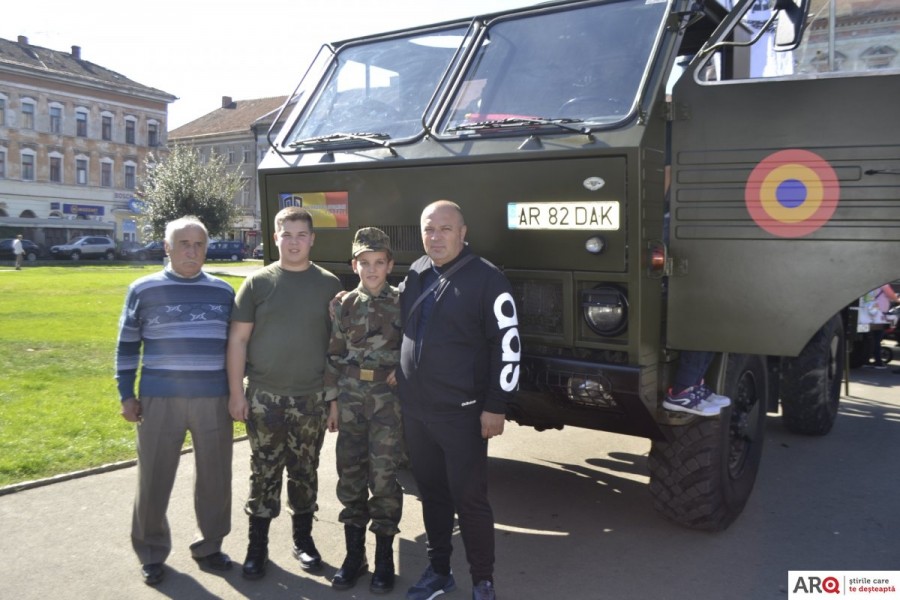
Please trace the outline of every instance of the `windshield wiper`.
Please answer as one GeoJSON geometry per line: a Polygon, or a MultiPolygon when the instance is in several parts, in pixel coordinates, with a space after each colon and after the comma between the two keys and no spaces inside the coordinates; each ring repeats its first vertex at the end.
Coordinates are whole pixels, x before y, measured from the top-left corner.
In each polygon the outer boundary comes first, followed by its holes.
{"type": "Polygon", "coordinates": [[[502,119],[489,120],[463,124],[454,127],[448,128],[447,132],[468,131],[478,131],[514,128],[532,125],[543,126],[547,125],[554,126],[586,135],[591,135],[591,128],[585,125],[579,126],[574,124],[584,122],[580,119],[565,118],[519,117],[511,117],[502,119]]]}
{"type": "Polygon", "coordinates": [[[391,148],[390,137],[387,133],[367,132],[341,132],[333,134],[302,139],[290,143],[289,146],[295,148],[302,146],[311,146],[328,145],[342,142],[353,141],[361,141],[387,148],[391,148]]]}

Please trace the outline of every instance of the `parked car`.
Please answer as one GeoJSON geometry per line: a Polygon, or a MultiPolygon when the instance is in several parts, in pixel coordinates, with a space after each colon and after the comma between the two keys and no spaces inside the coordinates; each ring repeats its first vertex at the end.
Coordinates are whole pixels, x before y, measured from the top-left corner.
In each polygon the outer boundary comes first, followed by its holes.
{"type": "Polygon", "coordinates": [[[163,241],[152,241],[143,246],[128,249],[123,251],[123,258],[127,260],[132,260],[145,261],[149,260],[158,261],[163,259],[166,254],[163,241]]]}
{"type": "Polygon", "coordinates": [[[50,251],[52,258],[59,259],[70,259],[76,261],[85,258],[104,258],[108,260],[114,260],[116,255],[116,248],[115,243],[112,239],[102,236],[82,236],[73,239],[65,244],[53,246],[50,251]]]}
{"type": "Polygon", "coordinates": [[[206,260],[221,260],[242,261],[245,256],[243,243],[239,241],[211,241],[208,245],[206,255],[206,260]]]}
{"type": "Polygon", "coordinates": [[[264,247],[263,243],[261,243],[255,247],[252,254],[252,258],[257,259],[262,259],[264,255],[264,247]]]}
{"type": "Polygon", "coordinates": [[[117,253],[119,258],[123,260],[127,259],[131,251],[141,247],[145,244],[139,243],[141,242],[127,240],[119,242],[117,246],[117,253]]]}
{"type": "MultiPolygon", "coordinates": [[[[23,239],[22,242],[26,260],[32,262],[44,255],[43,248],[31,240],[23,239]]],[[[15,260],[15,256],[13,252],[13,239],[4,239],[0,241],[0,260],[15,260]]]]}

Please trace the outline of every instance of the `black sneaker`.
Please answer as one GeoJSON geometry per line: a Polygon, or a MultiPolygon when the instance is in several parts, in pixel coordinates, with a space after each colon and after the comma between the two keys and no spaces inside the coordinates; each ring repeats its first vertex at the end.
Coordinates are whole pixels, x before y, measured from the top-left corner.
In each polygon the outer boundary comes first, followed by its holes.
{"type": "Polygon", "coordinates": [[[432,600],[438,596],[456,590],[455,582],[452,572],[447,575],[441,575],[436,573],[431,565],[429,565],[419,580],[415,585],[408,589],[406,597],[407,600],[432,600]]]}
{"type": "Polygon", "coordinates": [[[495,600],[496,596],[492,581],[482,580],[473,589],[473,594],[472,596],[473,600],[495,600]]]}

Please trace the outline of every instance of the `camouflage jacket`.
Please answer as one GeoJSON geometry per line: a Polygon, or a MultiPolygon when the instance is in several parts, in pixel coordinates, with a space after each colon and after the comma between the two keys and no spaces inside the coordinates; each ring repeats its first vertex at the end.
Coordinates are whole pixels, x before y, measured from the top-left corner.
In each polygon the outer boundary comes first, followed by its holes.
{"type": "Polygon", "coordinates": [[[401,322],[399,292],[394,286],[385,285],[378,296],[373,296],[360,284],[356,289],[345,295],[335,309],[324,379],[326,401],[335,400],[338,394],[338,380],[348,366],[364,369],[389,370],[398,366],[401,340],[401,322]]]}

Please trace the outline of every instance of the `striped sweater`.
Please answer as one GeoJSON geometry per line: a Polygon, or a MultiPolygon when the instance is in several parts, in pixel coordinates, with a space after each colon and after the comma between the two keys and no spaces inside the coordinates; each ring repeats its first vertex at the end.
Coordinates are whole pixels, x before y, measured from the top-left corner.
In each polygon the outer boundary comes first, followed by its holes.
{"type": "Polygon", "coordinates": [[[141,370],[139,396],[180,397],[202,397],[228,395],[228,387],[225,366],[226,342],[234,295],[233,287],[225,281],[202,272],[192,279],[181,278],[168,269],[139,279],[129,286],[120,320],[116,357],[116,377],[121,401],[133,397],[139,366],[141,370]]]}

